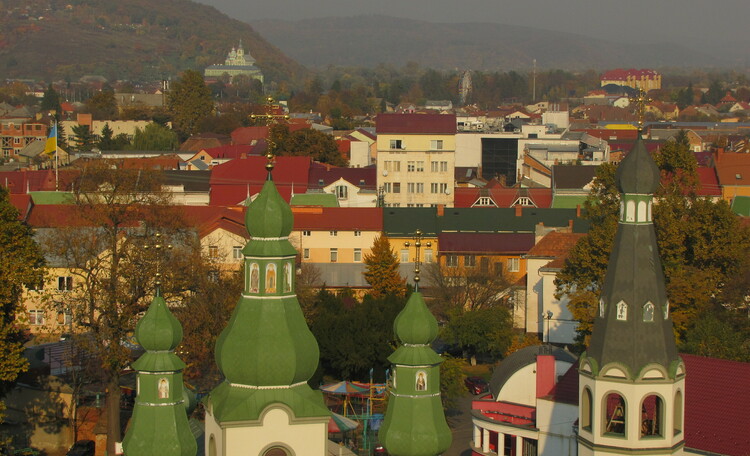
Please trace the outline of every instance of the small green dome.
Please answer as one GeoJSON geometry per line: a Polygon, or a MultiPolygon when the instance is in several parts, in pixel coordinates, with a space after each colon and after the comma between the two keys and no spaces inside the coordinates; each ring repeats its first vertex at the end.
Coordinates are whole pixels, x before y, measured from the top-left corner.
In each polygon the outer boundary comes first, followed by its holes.
{"type": "Polygon", "coordinates": [[[660,171],[644,145],[643,140],[639,137],[630,153],[622,160],[618,167],[615,178],[618,187],[621,193],[630,194],[652,194],[658,189],[660,182],[660,171]]]}
{"type": "Polygon", "coordinates": [[[394,331],[399,339],[406,344],[429,344],[437,337],[438,331],[437,321],[425,304],[422,294],[418,292],[414,292],[410,297],[405,307],[398,315],[394,321],[394,331]]]}
{"type": "Polygon", "coordinates": [[[145,315],[141,318],[136,327],[135,335],[138,342],[146,351],[171,351],[179,344],[183,336],[182,328],[180,323],[169,310],[163,297],[157,295],[153,299],[151,304],[145,315]]]}
{"type": "Polygon", "coordinates": [[[293,227],[293,215],[290,207],[278,192],[272,180],[267,180],[258,196],[253,202],[249,204],[245,216],[246,228],[251,237],[268,238],[286,237],[290,234],[293,227]]]}

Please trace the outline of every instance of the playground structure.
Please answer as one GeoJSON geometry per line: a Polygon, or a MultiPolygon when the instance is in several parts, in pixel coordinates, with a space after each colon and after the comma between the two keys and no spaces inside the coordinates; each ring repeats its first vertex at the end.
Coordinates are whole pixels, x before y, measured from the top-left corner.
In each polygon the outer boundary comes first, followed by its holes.
{"type": "Polygon", "coordinates": [[[361,449],[361,454],[372,455],[376,440],[375,434],[381,425],[385,409],[386,385],[382,383],[366,383],[343,381],[324,385],[320,387],[326,399],[326,403],[331,411],[347,419],[348,421],[332,418],[336,425],[329,425],[329,432],[338,427],[344,439],[344,434],[348,432],[355,432],[351,441],[357,449],[361,449]],[[352,420],[358,425],[353,430],[350,424],[352,420]],[[361,441],[356,437],[361,434],[361,441]]]}

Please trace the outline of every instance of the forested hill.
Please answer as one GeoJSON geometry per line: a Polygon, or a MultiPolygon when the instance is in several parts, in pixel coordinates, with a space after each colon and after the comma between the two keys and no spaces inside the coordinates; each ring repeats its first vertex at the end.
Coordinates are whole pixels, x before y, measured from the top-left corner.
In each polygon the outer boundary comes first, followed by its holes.
{"type": "Polygon", "coordinates": [[[111,80],[124,79],[156,80],[175,75],[185,69],[203,70],[208,64],[223,63],[229,50],[241,40],[245,51],[254,57],[268,80],[277,82],[295,80],[304,76],[305,69],[266,41],[249,24],[232,19],[214,8],[187,0],[0,0],[0,73],[6,78],[63,79],[74,80],[85,74],[103,75],[111,80]]]}
{"type": "MultiPolygon", "coordinates": [[[[313,19],[294,21],[263,20],[250,22],[265,38],[304,65],[322,67],[329,65],[354,66],[374,66],[385,63],[401,66],[411,61],[430,68],[451,70],[460,69],[489,70],[530,69],[534,58],[540,68],[573,70],[580,69],[601,69],[623,67],[690,67],[723,66],[728,62],[722,58],[671,44],[636,45],[617,42],[603,37],[597,39],[575,34],[493,23],[436,23],[374,15],[365,15],[357,17],[313,19]]],[[[488,19],[512,23],[513,17],[488,19]]],[[[580,26],[585,27],[586,23],[583,17],[580,26]]]]}

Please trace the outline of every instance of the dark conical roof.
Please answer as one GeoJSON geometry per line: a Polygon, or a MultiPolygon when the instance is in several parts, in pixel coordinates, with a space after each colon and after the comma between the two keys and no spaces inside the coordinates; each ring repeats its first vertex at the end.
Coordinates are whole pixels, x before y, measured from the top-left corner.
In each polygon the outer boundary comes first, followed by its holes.
{"type": "Polygon", "coordinates": [[[642,139],[639,134],[639,137],[630,153],[622,160],[617,169],[615,180],[619,190],[623,193],[636,194],[653,194],[658,188],[660,181],[660,171],[648,152],[642,139]]]}

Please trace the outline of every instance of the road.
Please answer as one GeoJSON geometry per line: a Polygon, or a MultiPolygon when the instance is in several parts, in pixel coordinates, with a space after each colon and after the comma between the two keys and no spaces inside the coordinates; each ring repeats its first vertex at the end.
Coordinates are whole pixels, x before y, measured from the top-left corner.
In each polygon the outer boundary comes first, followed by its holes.
{"type": "Polygon", "coordinates": [[[442,456],[471,456],[470,444],[473,434],[473,426],[471,420],[471,404],[474,397],[467,392],[465,396],[459,399],[457,409],[451,409],[446,417],[453,432],[453,439],[451,447],[442,456]]]}

